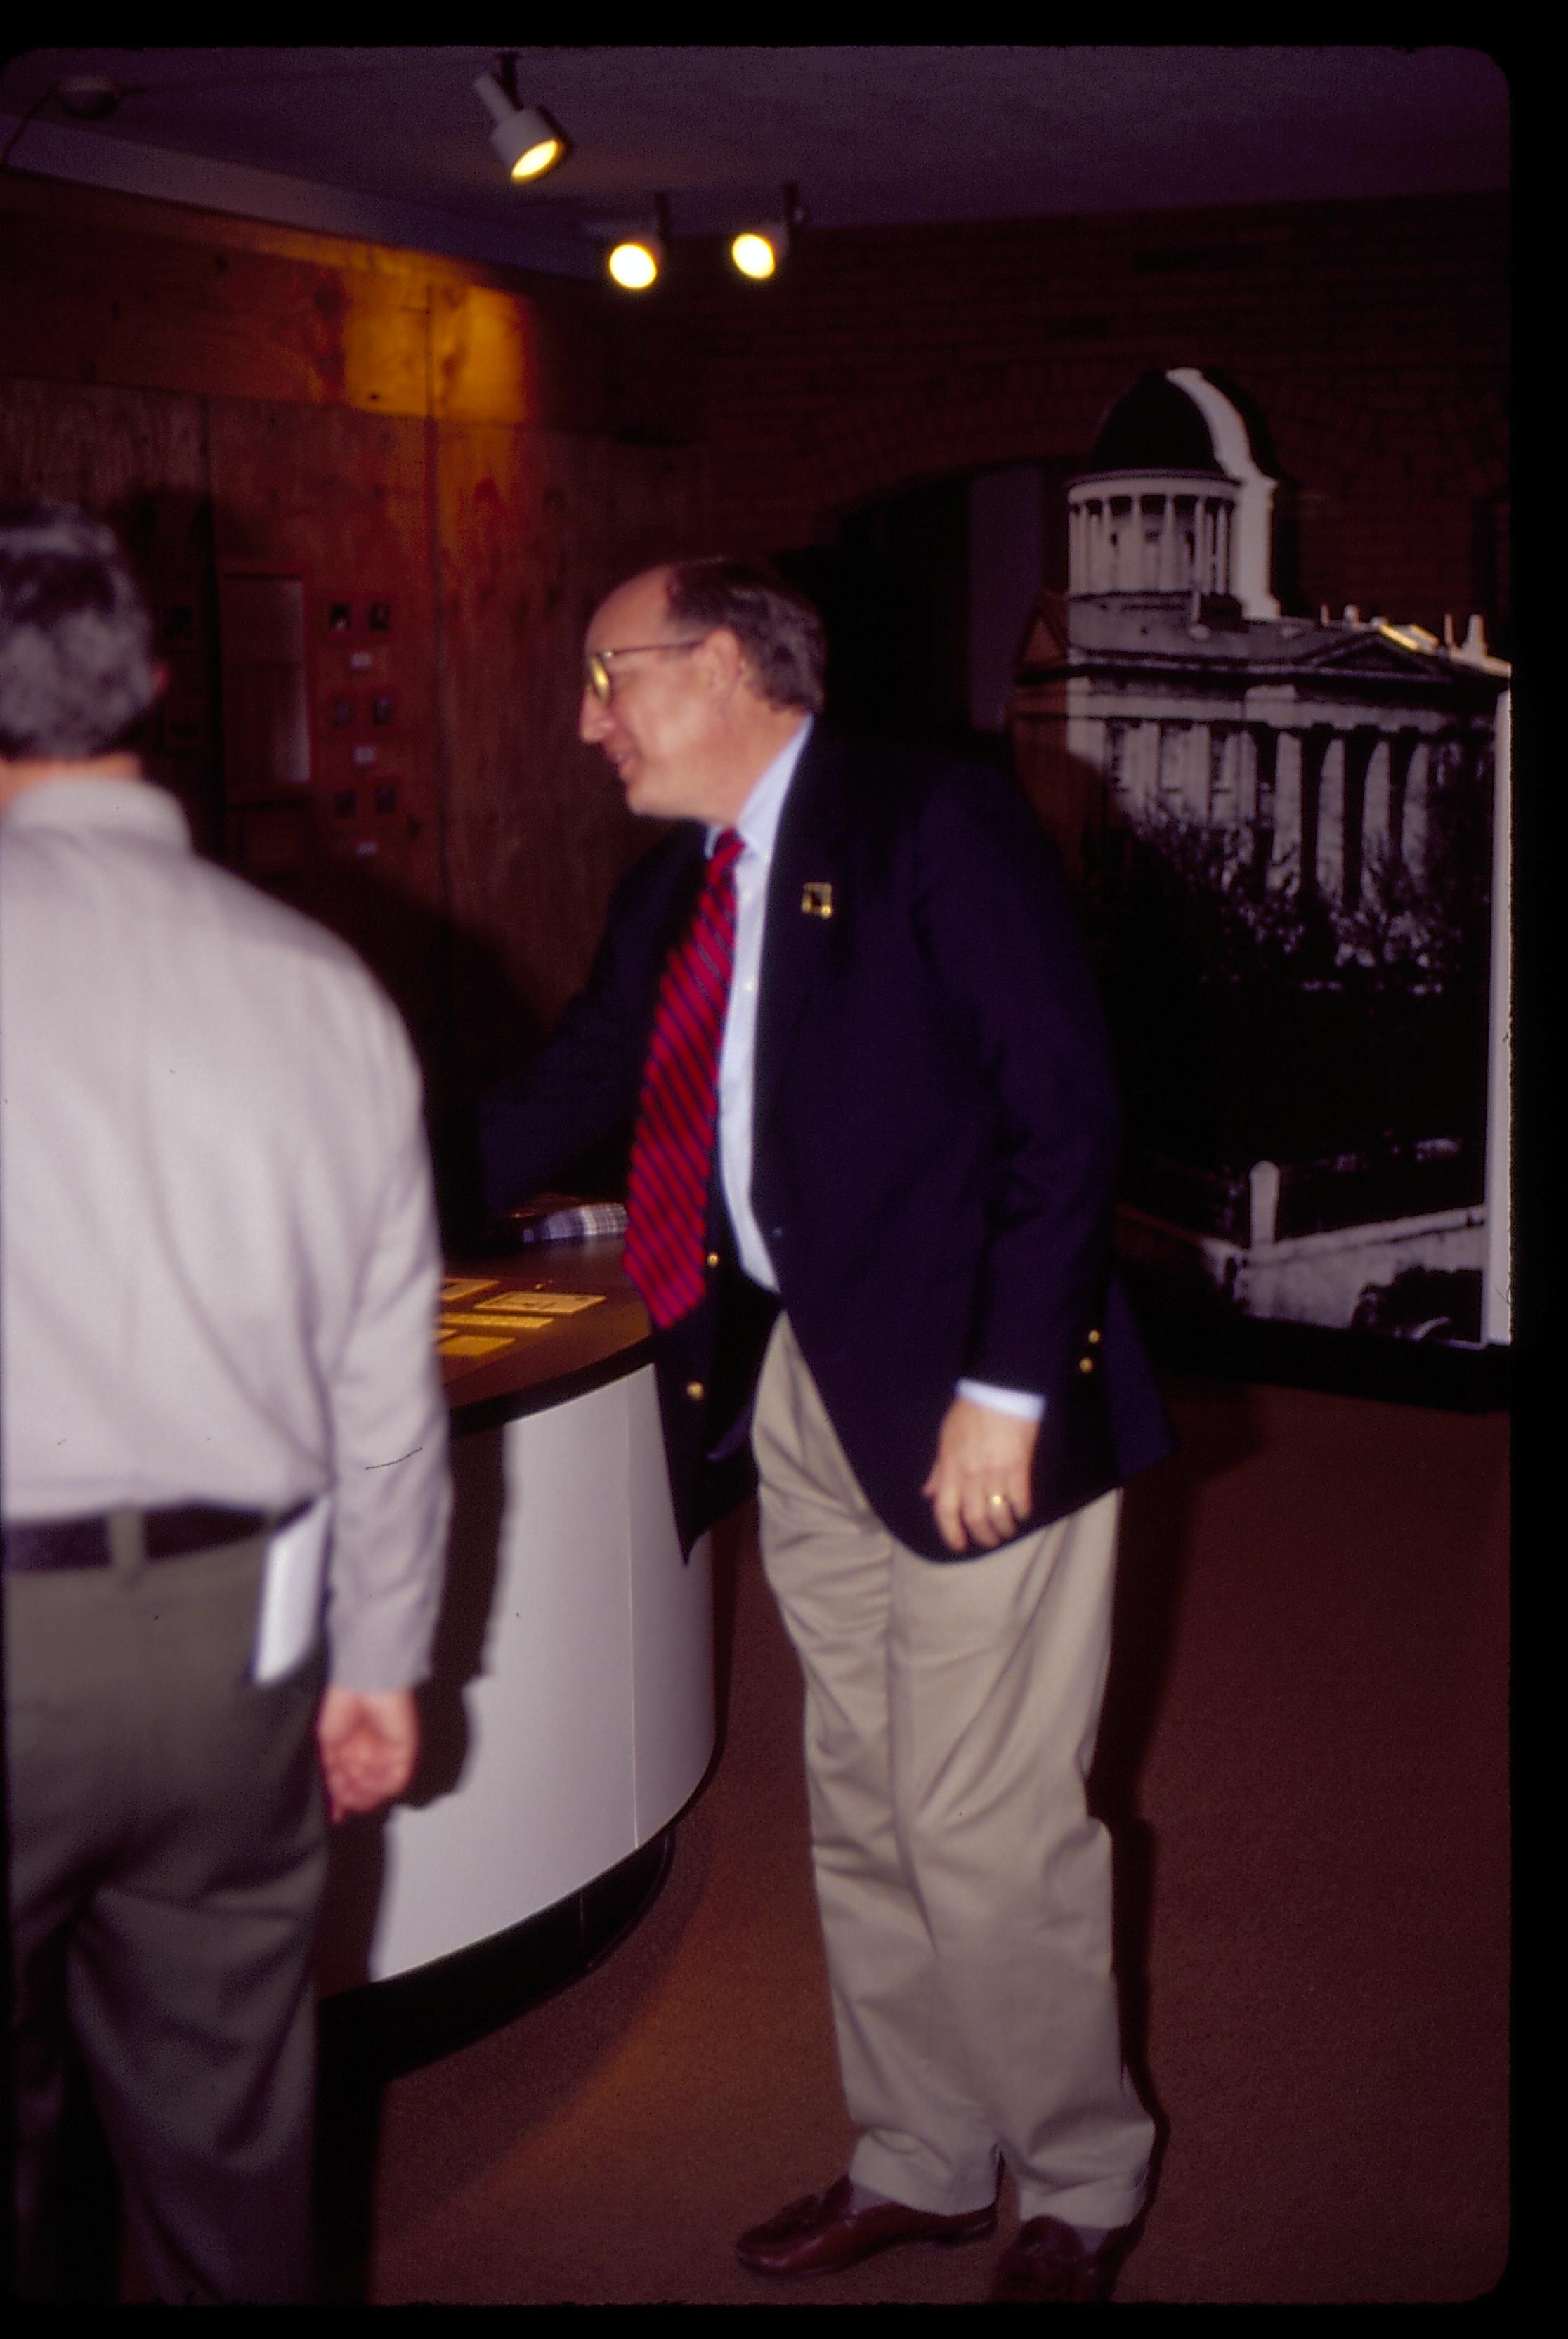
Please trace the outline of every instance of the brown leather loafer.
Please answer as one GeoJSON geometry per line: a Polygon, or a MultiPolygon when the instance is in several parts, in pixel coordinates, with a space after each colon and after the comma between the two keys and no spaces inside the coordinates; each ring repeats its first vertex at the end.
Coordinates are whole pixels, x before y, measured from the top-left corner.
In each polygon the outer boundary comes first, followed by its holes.
{"type": "Polygon", "coordinates": [[[1130,2228],[1113,2230],[1095,2251],[1086,2250],[1071,2226],[1046,2215],[1024,2222],[999,2263],[988,2303],[1100,2303],[1109,2301],[1130,2228]]]}
{"type": "Polygon", "coordinates": [[[886,2248],[922,2240],[947,2247],[984,2238],[993,2232],[996,2220],[995,2204],[959,2216],[938,2216],[890,2201],[858,2209],[852,2207],[852,2182],[846,2174],[823,2193],[807,2196],[787,2206],[772,2219],[744,2233],[736,2244],[736,2257],[750,2272],[784,2276],[847,2268],[886,2248]]]}

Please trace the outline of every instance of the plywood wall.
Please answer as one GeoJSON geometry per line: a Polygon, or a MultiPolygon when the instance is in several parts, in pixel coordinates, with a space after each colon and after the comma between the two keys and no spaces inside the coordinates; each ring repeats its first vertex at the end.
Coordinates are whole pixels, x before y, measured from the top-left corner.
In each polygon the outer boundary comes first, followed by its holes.
{"type": "Polygon", "coordinates": [[[0,495],[43,494],[82,504],[110,522],[130,547],[149,593],[171,683],[154,749],[163,778],[181,795],[202,848],[217,853],[222,838],[215,788],[212,563],[203,406],[190,395],[0,379],[0,495]]]}
{"type": "Polygon", "coordinates": [[[439,436],[442,735],[446,740],[449,896],[460,955],[455,971],[459,1027],[477,1061],[491,1063],[513,1051],[527,1024],[547,1028],[585,975],[614,880],[650,839],[647,825],[628,816],[608,765],[577,739],[582,632],[597,600],[628,573],[702,543],[701,483],[687,455],[561,435],[474,424],[442,426],[439,436]]]}
{"type": "Polygon", "coordinates": [[[587,968],[612,883],[651,835],[626,816],[607,767],[576,741],[581,630],[596,600],[636,567],[705,545],[703,463],[694,449],[647,446],[594,287],[533,287],[488,271],[19,178],[1,181],[0,291],[8,326],[0,386],[0,492],[54,495],[86,504],[126,536],[149,587],[172,683],[154,760],[187,804],[200,844],[344,933],[389,983],[419,1043],[437,1107],[500,1070],[550,1026],[587,968]],[[303,589],[313,777],[298,804],[225,785],[218,582],[224,576],[298,577],[303,589]],[[370,630],[371,602],[390,611],[388,628],[370,630]]]}
{"type": "MultiPolygon", "coordinates": [[[[312,768],[296,864],[271,880],[310,913],[333,924],[390,981],[428,1059],[439,1051],[444,1014],[440,930],[445,910],[436,717],[436,639],[432,618],[429,424],[417,419],[237,400],[210,401],[209,447],[215,558],[220,577],[271,572],[300,578],[303,586],[312,768]],[[372,634],[369,621],[372,605],[385,610],[390,625],[372,634]],[[340,633],[331,623],[340,610],[350,621],[340,633]],[[390,713],[386,724],[372,722],[372,709],[390,713]]],[[[226,826],[227,856],[246,874],[266,874],[248,847],[254,819],[236,804],[226,826]]]]}

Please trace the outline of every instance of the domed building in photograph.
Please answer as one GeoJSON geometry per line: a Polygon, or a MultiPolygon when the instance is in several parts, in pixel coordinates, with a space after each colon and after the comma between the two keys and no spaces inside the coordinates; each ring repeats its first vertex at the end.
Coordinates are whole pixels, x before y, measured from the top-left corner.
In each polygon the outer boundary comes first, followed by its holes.
{"type": "Polygon", "coordinates": [[[1496,743],[1510,668],[1488,651],[1480,617],[1436,635],[1386,614],[1282,611],[1273,578],[1277,482],[1258,459],[1263,429],[1228,390],[1193,368],[1146,372],[1109,410],[1086,471],[1068,483],[1069,590],[1038,597],[1018,663],[1008,716],[1018,773],[1096,918],[1128,1069],[1131,1123],[1123,1248],[1159,1275],[1197,1284],[1257,1316],[1477,1339],[1485,1238],[1485,958],[1496,743]],[[1190,980],[1155,951],[1185,888],[1187,932],[1209,932],[1208,963],[1190,980]],[[1166,923],[1147,917],[1152,865],[1166,923]],[[1236,951],[1228,968],[1214,963],[1222,929],[1236,951]]]}

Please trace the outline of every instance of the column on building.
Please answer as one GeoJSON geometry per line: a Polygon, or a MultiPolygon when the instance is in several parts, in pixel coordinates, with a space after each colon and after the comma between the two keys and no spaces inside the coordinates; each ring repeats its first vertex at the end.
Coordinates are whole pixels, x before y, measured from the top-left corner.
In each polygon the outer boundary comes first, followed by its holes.
{"type": "Polygon", "coordinates": [[[1240,735],[1245,744],[1242,807],[1252,832],[1251,875],[1255,890],[1260,893],[1266,887],[1276,854],[1277,769],[1280,733],[1267,722],[1248,724],[1240,735]]]}
{"type": "Polygon", "coordinates": [[[1431,735],[1418,735],[1407,765],[1403,797],[1403,816],[1401,825],[1401,858],[1404,865],[1418,882],[1425,876],[1433,769],[1439,744],[1431,735]]]}
{"type": "Polygon", "coordinates": [[[1207,825],[1211,820],[1213,752],[1211,725],[1206,721],[1195,720],[1191,726],[1187,762],[1187,801],[1190,817],[1207,825]]]}
{"type": "Polygon", "coordinates": [[[1216,722],[1208,726],[1208,765],[1207,816],[1211,824],[1229,830],[1238,829],[1242,820],[1240,760],[1243,736],[1235,725],[1216,722]]]}
{"type": "Polygon", "coordinates": [[[1159,727],[1158,768],[1156,794],[1159,812],[1178,817],[1188,816],[1200,808],[1195,805],[1191,767],[1193,759],[1194,726],[1190,721],[1161,719],[1159,727]]]}
{"type": "Polygon", "coordinates": [[[1175,528],[1178,561],[1177,583],[1181,589],[1190,589],[1197,581],[1198,573],[1198,502],[1197,497],[1189,494],[1174,498],[1175,528]]]}
{"type": "Polygon", "coordinates": [[[1100,793],[1103,816],[1101,865],[1109,878],[1125,873],[1134,826],[1141,809],[1137,794],[1136,752],[1139,727],[1135,721],[1123,717],[1109,717],[1100,726],[1101,735],[1100,763],[1101,780],[1100,793]]]}
{"type": "Polygon", "coordinates": [[[1127,495],[1113,495],[1109,499],[1109,573],[1106,584],[1101,589],[1113,591],[1135,589],[1137,581],[1137,543],[1132,497],[1127,495]]]}
{"type": "Polygon", "coordinates": [[[1198,583],[1202,592],[1218,595],[1228,592],[1230,578],[1229,546],[1231,507],[1228,499],[1215,496],[1205,497],[1202,505],[1198,583]]]}
{"type": "Polygon", "coordinates": [[[1070,516],[1072,533],[1070,547],[1070,589],[1077,593],[1101,590],[1102,544],[1104,512],[1100,498],[1090,498],[1070,503],[1070,516]]]}
{"type": "Polygon", "coordinates": [[[1334,735],[1327,725],[1314,725],[1299,735],[1300,755],[1298,785],[1297,880],[1299,889],[1303,893],[1318,891],[1319,842],[1325,764],[1334,735]]]}
{"type": "Polygon", "coordinates": [[[1306,734],[1294,728],[1279,728],[1274,733],[1276,761],[1274,866],[1296,882],[1299,875],[1303,825],[1304,744],[1306,734]]]}
{"type": "Polygon", "coordinates": [[[1341,897],[1343,876],[1344,817],[1346,735],[1336,727],[1329,727],[1319,769],[1316,850],[1313,871],[1315,889],[1324,902],[1337,906],[1341,897]]]}
{"type": "Polygon", "coordinates": [[[1158,720],[1145,716],[1129,725],[1126,750],[1129,794],[1140,816],[1147,817],[1159,807],[1162,747],[1162,726],[1158,720]]]}
{"type": "Polygon", "coordinates": [[[1369,766],[1380,744],[1380,735],[1373,725],[1357,725],[1346,736],[1343,745],[1341,899],[1346,911],[1353,912],[1359,907],[1363,892],[1369,766]]]}
{"type": "Polygon", "coordinates": [[[1159,582],[1161,591],[1178,591],[1185,588],[1188,581],[1184,567],[1178,525],[1178,498],[1169,491],[1163,498],[1159,582]]]}
{"type": "Polygon", "coordinates": [[[1388,739],[1386,760],[1386,806],[1383,826],[1389,860],[1395,865],[1404,865],[1406,856],[1408,785],[1414,759],[1420,742],[1420,734],[1413,729],[1400,729],[1388,739]]]}
{"type": "Polygon", "coordinates": [[[1388,855],[1390,831],[1390,781],[1394,734],[1381,730],[1376,733],[1365,775],[1362,834],[1364,891],[1366,873],[1375,861],[1388,855]]]}
{"type": "Polygon", "coordinates": [[[1131,725],[1126,719],[1108,718],[1102,725],[1103,738],[1101,765],[1107,793],[1114,806],[1126,807],[1129,783],[1128,745],[1131,725]]]}
{"type": "Polygon", "coordinates": [[[1139,585],[1143,588],[1156,591],[1160,588],[1168,498],[1162,495],[1146,493],[1139,498],[1139,585]]]}

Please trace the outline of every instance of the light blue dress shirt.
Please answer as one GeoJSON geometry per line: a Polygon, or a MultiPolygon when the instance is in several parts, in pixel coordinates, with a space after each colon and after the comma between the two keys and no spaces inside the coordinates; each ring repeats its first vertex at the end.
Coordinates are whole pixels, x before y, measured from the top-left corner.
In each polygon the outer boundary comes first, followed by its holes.
{"type": "MultiPolygon", "coordinates": [[[[809,716],[758,778],[734,825],[744,842],[735,870],[736,918],[731,984],[720,1059],[719,1150],[724,1190],[742,1265],[753,1280],[775,1293],[780,1287],[751,1202],[754,1119],[754,1105],[756,1019],[769,881],[776,833],[794,775],[814,725],[809,716]]],[[[962,1378],[958,1394],[1020,1418],[1039,1421],[1046,1409],[1040,1396],[962,1378]]],[[[720,830],[709,827],[706,843],[710,854],[720,830]]]]}

